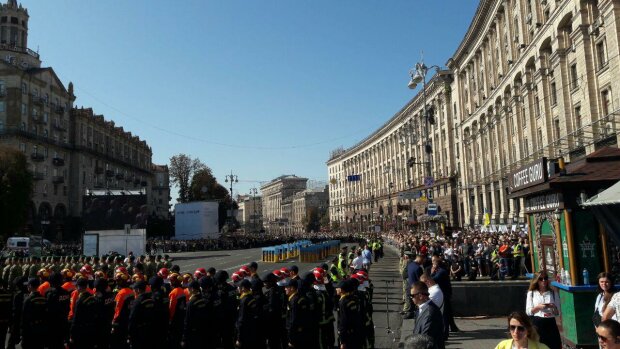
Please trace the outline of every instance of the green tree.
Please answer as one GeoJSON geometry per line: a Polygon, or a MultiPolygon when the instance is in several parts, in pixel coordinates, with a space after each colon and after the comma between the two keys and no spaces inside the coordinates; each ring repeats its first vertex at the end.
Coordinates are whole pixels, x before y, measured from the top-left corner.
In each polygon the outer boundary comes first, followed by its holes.
{"type": "Polygon", "coordinates": [[[25,223],[27,218],[27,211],[32,194],[33,188],[33,177],[31,172],[29,171],[26,157],[22,152],[5,146],[0,146],[0,223],[0,235],[5,237],[13,234],[21,230],[25,223]]]}
{"type": "Polygon", "coordinates": [[[185,154],[179,154],[170,158],[170,164],[169,169],[171,181],[174,184],[178,186],[179,194],[177,201],[182,203],[190,201],[190,181],[195,173],[200,170],[207,167],[197,158],[194,159],[185,154]]]}
{"type": "Polygon", "coordinates": [[[212,170],[206,166],[198,170],[193,175],[191,181],[189,193],[189,197],[191,201],[213,200],[230,201],[230,197],[227,189],[217,182],[216,178],[212,175],[212,170]]]}

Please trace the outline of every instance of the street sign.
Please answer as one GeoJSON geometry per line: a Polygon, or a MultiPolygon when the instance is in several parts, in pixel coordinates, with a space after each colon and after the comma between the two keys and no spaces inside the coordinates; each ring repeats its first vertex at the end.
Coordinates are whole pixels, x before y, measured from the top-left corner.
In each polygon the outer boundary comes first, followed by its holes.
{"type": "Polygon", "coordinates": [[[398,198],[401,200],[406,200],[417,199],[421,197],[421,192],[419,191],[407,191],[398,194],[398,198]]]}
{"type": "Polygon", "coordinates": [[[428,176],[424,178],[424,185],[427,187],[431,187],[434,183],[434,178],[432,176],[428,176]]]}
{"type": "Polygon", "coordinates": [[[430,216],[436,216],[438,212],[438,208],[437,204],[433,203],[429,203],[427,207],[427,214],[430,216]]]}

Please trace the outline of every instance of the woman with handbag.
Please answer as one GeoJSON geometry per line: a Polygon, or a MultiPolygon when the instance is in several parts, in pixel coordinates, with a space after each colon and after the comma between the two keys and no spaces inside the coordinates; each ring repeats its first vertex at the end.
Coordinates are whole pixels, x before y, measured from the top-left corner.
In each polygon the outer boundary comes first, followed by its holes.
{"type": "MultiPolygon", "coordinates": [[[[594,326],[597,327],[600,323],[604,314],[607,309],[616,291],[614,285],[614,279],[612,273],[602,272],[597,276],[598,284],[598,291],[599,293],[596,299],[594,307],[594,313],[592,318],[594,326]]],[[[610,318],[616,321],[618,317],[614,309],[614,314],[610,318]]]]}
{"type": "Polygon", "coordinates": [[[549,278],[546,271],[542,270],[532,281],[527,294],[526,303],[526,313],[530,317],[540,336],[540,342],[545,344],[551,349],[560,349],[562,346],[560,335],[555,318],[559,315],[559,298],[554,291],[549,286],[549,278]]]}

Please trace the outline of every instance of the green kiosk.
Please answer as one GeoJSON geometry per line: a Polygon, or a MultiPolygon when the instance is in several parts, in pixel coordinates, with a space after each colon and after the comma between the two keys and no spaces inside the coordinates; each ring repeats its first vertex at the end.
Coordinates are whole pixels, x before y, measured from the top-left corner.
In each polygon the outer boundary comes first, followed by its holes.
{"type": "MultiPolygon", "coordinates": [[[[557,289],[561,303],[560,315],[557,319],[565,348],[598,348],[597,340],[592,321],[592,317],[597,290],[596,276],[603,271],[611,272],[619,270],[618,251],[615,234],[620,235],[620,230],[610,231],[610,226],[602,224],[586,201],[620,181],[620,148],[605,147],[569,164],[565,164],[562,158],[552,161],[543,157],[522,167],[509,175],[510,198],[523,198],[522,202],[527,224],[534,272],[545,270],[554,281],[552,285],[557,289]],[[588,280],[583,279],[587,274],[588,280]]],[[[615,214],[620,217],[620,210],[615,214]]]]}

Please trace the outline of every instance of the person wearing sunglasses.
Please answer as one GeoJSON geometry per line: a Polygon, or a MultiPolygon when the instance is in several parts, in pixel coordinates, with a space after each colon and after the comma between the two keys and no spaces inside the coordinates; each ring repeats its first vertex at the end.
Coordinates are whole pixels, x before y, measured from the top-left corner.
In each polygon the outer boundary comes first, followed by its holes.
{"type": "Polygon", "coordinates": [[[512,349],[514,348],[519,349],[523,348],[532,349],[549,349],[549,347],[539,341],[539,336],[530,319],[523,311],[512,312],[508,317],[508,328],[511,338],[501,341],[494,349],[512,349]]]}
{"type": "Polygon", "coordinates": [[[609,319],[602,321],[596,329],[596,333],[598,338],[598,343],[601,349],[616,349],[620,348],[620,323],[614,320],[609,319]]]}
{"type": "Polygon", "coordinates": [[[546,271],[543,270],[533,279],[527,292],[526,305],[526,314],[532,317],[532,321],[537,330],[540,335],[540,341],[552,349],[561,349],[561,340],[555,317],[559,315],[559,297],[554,290],[550,288],[550,281],[546,271]]]}

